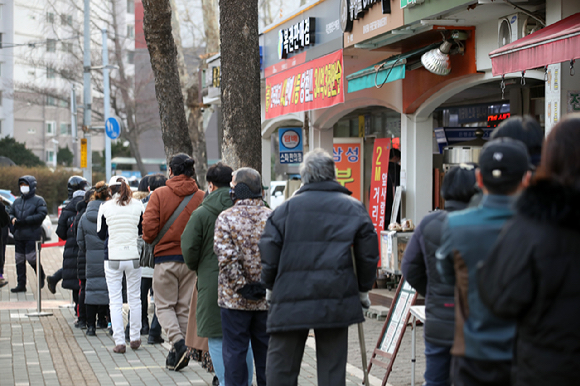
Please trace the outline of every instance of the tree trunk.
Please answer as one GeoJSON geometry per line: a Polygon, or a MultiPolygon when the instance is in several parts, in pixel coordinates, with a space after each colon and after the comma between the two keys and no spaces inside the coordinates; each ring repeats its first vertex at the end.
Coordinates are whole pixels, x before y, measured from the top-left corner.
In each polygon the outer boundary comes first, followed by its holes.
{"type": "Polygon", "coordinates": [[[177,63],[177,52],[172,32],[171,17],[172,12],[169,0],[143,0],[144,14],[144,33],[148,48],[152,67],[155,79],[155,90],[160,112],[161,127],[165,153],[168,161],[173,154],[184,153],[192,156],[193,148],[188,132],[184,108],[184,101],[180,86],[179,71],[177,63]]]}
{"type": "Polygon", "coordinates": [[[199,106],[198,100],[199,96],[199,85],[196,83],[188,89],[187,103],[188,109],[188,122],[189,134],[193,144],[194,144],[193,157],[196,162],[195,166],[198,183],[203,190],[206,186],[206,176],[208,168],[207,161],[207,156],[204,126],[203,123],[203,115],[199,106]]]}
{"type": "Polygon", "coordinates": [[[211,54],[218,53],[220,49],[220,31],[217,19],[217,0],[202,0],[202,11],[203,15],[204,29],[206,48],[206,53],[211,54]]]}
{"type": "Polygon", "coordinates": [[[241,167],[251,167],[261,172],[262,165],[261,148],[260,73],[258,27],[258,0],[220,0],[221,80],[221,95],[224,129],[222,147],[222,159],[234,170],[241,167]]]}

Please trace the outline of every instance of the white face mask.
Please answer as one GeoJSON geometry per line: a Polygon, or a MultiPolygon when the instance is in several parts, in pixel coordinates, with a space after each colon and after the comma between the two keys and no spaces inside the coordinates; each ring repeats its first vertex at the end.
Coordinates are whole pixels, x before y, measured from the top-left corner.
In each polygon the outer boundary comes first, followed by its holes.
{"type": "Polygon", "coordinates": [[[30,190],[29,186],[21,186],[20,189],[21,193],[26,195],[27,194],[28,194],[30,190]]]}

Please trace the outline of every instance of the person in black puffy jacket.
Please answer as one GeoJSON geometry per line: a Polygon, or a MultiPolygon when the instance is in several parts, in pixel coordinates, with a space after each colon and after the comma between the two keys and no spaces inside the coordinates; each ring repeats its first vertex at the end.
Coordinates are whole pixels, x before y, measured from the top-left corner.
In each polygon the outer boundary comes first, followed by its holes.
{"type": "MultiPolygon", "coordinates": [[[[84,200],[85,190],[88,185],[87,181],[78,176],[74,176],[69,179],[69,188],[73,185],[73,190],[70,200],[62,211],[58,221],[56,233],[62,240],[66,240],[63,256],[62,277],[62,288],[73,290],[73,298],[78,319],[74,326],[78,328],[86,328],[86,316],[84,310],[79,309],[79,295],[80,285],[77,272],[77,267],[78,247],[73,227],[75,218],[77,214],[77,205],[84,200]],[[82,180],[77,183],[76,180],[80,178],[82,180]]],[[[71,188],[68,193],[71,194],[71,188]]]]}
{"type": "Polygon", "coordinates": [[[437,386],[450,385],[451,347],[453,343],[455,319],[454,296],[454,286],[443,282],[436,268],[436,259],[435,254],[440,245],[443,224],[448,212],[465,209],[473,195],[477,192],[475,174],[475,166],[471,164],[464,164],[451,168],[446,174],[442,184],[441,193],[445,201],[445,210],[433,212],[424,217],[418,226],[406,248],[402,262],[402,270],[404,278],[420,294],[425,297],[426,313],[426,319],[424,332],[426,365],[426,370],[424,376],[426,386],[437,386]]]}
{"type": "Polygon", "coordinates": [[[271,385],[296,385],[305,343],[310,329],[314,329],[317,349],[317,363],[319,385],[334,386],[345,385],[348,344],[348,325],[364,322],[363,307],[370,307],[368,292],[374,284],[379,256],[377,234],[364,204],[350,196],[351,192],[336,181],[334,158],[322,149],[316,149],[306,155],[300,167],[300,173],[304,184],[293,197],[282,204],[269,216],[259,244],[262,264],[262,280],[267,290],[266,298],[271,300],[267,322],[267,331],[270,335],[267,358],[267,383],[271,385]],[[357,277],[354,270],[353,253],[356,264],[357,277]]]}
{"type": "MultiPolygon", "coordinates": [[[[77,256],[77,277],[79,281],[79,300],[78,305],[79,315],[83,315],[86,322],[85,292],[86,294],[86,256],[85,251],[79,248],[77,256]]],[[[73,235],[76,240],[79,222],[82,216],[85,212],[88,204],[94,193],[94,189],[89,189],[84,195],[84,199],[77,204],[77,214],[73,222],[73,235]]]]}
{"type": "Polygon", "coordinates": [[[562,386],[574,386],[579,384],[578,370],[580,366],[580,331],[577,324],[580,317],[580,221],[580,114],[569,114],[553,127],[544,144],[540,166],[530,187],[523,192],[516,205],[516,215],[505,226],[493,249],[477,273],[479,292],[482,301],[496,316],[517,321],[517,329],[511,384],[517,386],[555,385],[562,386]]]}
{"type": "MultiPolygon", "coordinates": [[[[36,272],[36,247],[35,242],[41,238],[41,229],[42,223],[47,214],[47,209],[45,200],[41,197],[36,195],[37,180],[32,176],[27,175],[20,178],[18,182],[20,187],[21,195],[14,202],[10,210],[10,220],[13,230],[13,234],[15,242],[15,257],[18,280],[17,287],[11,289],[11,292],[26,292],[26,262],[27,260],[36,272]]],[[[41,281],[41,288],[44,284],[45,274],[41,265],[40,269],[41,281]]]]}

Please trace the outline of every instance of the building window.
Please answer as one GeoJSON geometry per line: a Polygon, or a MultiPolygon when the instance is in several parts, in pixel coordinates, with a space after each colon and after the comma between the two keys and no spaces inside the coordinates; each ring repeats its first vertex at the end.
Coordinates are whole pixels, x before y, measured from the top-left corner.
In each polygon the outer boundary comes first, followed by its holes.
{"type": "Polygon", "coordinates": [[[47,121],[46,124],[46,129],[47,135],[55,135],[56,129],[56,122],[52,121],[47,121]]]}
{"type": "Polygon", "coordinates": [[[0,33],[0,49],[3,48],[3,35],[4,34],[0,33]]]}
{"type": "Polygon", "coordinates": [[[47,12],[47,21],[48,23],[53,24],[54,22],[55,17],[54,13],[50,12],[47,12]]]}
{"type": "Polygon", "coordinates": [[[69,102],[67,100],[59,99],[58,102],[59,107],[67,108],[69,106],[69,102]]]}
{"type": "Polygon", "coordinates": [[[28,134],[36,134],[36,130],[33,128],[28,128],[28,134]]]}
{"type": "Polygon", "coordinates": [[[60,135],[71,135],[72,133],[71,125],[66,123],[60,123],[60,135]]]}
{"type": "Polygon", "coordinates": [[[49,163],[54,163],[54,151],[52,150],[47,150],[46,153],[46,162],[49,163]]]}
{"type": "Polygon", "coordinates": [[[129,24],[128,26],[127,24],[127,38],[134,38],[134,32],[135,28],[133,24],[129,24]]]}
{"type": "Polygon", "coordinates": [[[54,39],[47,39],[47,52],[55,52],[56,50],[56,40],[54,39]]]}
{"type": "Polygon", "coordinates": [[[73,51],[73,43],[66,42],[62,42],[62,50],[65,52],[72,53],[73,51]]]}
{"type": "Polygon", "coordinates": [[[72,15],[61,14],[60,17],[61,21],[61,25],[72,26],[72,15]]]}
{"type": "Polygon", "coordinates": [[[52,79],[56,78],[56,72],[54,68],[48,67],[47,68],[47,79],[52,79]]]}
{"type": "Polygon", "coordinates": [[[130,50],[128,50],[127,53],[127,60],[129,64],[134,64],[134,56],[135,52],[130,50]]]}
{"type": "Polygon", "coordinates": [[[134,7],[134,0],[127,0],[127,13],[132,14],[136,13],[135,12],[134,7]]]}
{"type": "Polygon", "coordinates": [[[57,105],[57,101],[56,98],[55,98],[51,96],[47,96],[47,105],[50,106],[55,106],[57,105]]]}

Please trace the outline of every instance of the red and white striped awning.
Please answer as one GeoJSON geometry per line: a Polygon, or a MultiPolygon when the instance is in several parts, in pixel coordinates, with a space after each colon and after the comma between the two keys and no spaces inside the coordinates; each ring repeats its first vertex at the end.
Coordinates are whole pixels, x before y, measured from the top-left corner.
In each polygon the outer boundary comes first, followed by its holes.
{"type": "Polygon", "coordinates": [[[535,68],[544,67],[550,64],[565,62],[580,58],[580,13],[577,13],[525,37],[493,51],[489,55],[492,62],[492,72],[494,76],[523,71],[535,68]]]}

